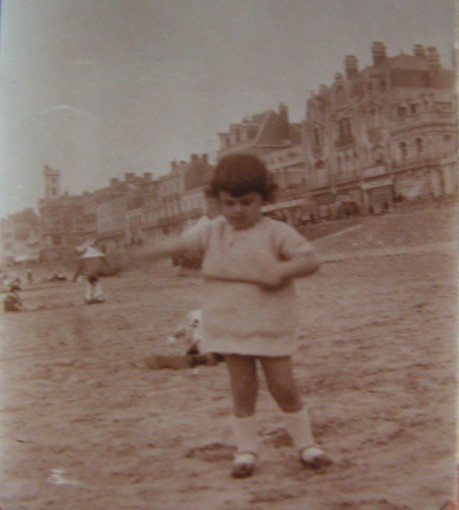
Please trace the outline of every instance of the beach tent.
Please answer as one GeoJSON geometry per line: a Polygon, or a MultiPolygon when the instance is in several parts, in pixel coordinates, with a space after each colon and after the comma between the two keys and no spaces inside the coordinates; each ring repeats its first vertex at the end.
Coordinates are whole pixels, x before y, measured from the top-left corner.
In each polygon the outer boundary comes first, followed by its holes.
{"type": "Polygon", "coordinates": [[[90,274],[102,276],[114,273],[110,269],[104,253],[103,253],[94,246],[89,246],[79,258],[78,265],[73,278],[74,282],[82,274],[90,274]]]}

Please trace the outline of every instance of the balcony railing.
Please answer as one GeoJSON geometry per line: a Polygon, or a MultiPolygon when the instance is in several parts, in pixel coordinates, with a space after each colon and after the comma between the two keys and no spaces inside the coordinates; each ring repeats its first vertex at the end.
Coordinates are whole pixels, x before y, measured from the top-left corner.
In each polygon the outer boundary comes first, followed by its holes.
{"type": "Polygon", "coordinates": [[[410,157],[399,160],[395,160],[391,162],[391,168],[394,170],[404,170],[425,165],[439,164],[440,160],[446,155],[439,155],[433,156],[422,155],[414,157],[410,157]]]}

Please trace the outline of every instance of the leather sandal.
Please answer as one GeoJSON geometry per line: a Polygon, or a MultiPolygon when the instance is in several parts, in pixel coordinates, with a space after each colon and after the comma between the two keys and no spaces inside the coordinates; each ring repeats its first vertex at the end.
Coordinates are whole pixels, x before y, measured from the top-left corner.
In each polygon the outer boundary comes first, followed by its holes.
{"type": "Polygon", "coordinates": [[[253,473],[255,469],[256,455],[252,453],[238,453],[234,460],[231,475],[234,478],[245,478],[250,477],[253,473]]]}

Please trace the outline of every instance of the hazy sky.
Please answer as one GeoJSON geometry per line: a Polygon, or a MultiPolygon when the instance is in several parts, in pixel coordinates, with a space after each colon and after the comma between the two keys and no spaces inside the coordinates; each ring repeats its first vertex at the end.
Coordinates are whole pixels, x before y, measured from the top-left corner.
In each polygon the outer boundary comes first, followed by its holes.
{"type": "Polygon", "coordinates": [[[0,102],[0,216],[35,206],[44,193],[43,170],[45,164],[61,170],[63,190],[72,193],[98,189],[107,185],[111,177],[123,177],[125,172],[151,172],[156,176],[166,173],[172,160],[189,160],[191,153],[208,153],[212,159],[218,146],[218,132],[227,131],[231,122],[240,122],[244,116],[277,108],[281,101],[288,105],[292,122],[304,119],[306,98],[323,83],[330,84],[336,72],[343,71],[344,55],[356,54],[361,68],[371,64],[371,42],[377,40],[385,42],[389,57],[402,51],[411,53],[415,43],[438,47],[442,63],[450,67],[454,36],[454,0],[2,0],[0,102]]]}

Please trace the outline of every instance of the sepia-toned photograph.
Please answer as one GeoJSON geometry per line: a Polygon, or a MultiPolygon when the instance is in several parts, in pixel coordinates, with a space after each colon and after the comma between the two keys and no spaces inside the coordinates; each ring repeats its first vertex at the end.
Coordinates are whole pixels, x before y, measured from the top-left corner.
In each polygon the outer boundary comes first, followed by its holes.
{"type": "Polygon", "coordinates": [[[457,125],[458,5],[452,0],[41,0],[0,0],[0,510],[458,510],[457,385],[459,206],[457,125]]]}

